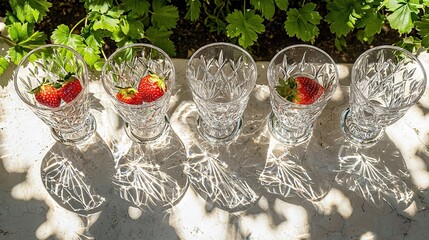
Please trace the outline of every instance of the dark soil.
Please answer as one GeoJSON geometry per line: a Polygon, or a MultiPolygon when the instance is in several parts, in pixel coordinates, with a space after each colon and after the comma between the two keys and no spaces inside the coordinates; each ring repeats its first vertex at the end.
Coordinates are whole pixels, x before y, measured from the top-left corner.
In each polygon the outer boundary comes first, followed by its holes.
{"type": "MultiPolygon", "coordinates": [[[[184,0],[171,1],[179,8],[180,19],[170,39],[176,44],[176,58],[189,58],[194,51],[205,44],[222,41],[227,42],[236,43],[235,39],[230,39],[224,35],[220,35],[209,31],[208,27],[204,25],[203,18],[196,22],[192,22],[184,19],[187,10],[184,0]]],[[[374,41],[370,44],[362,43],[357,39],[356,32],[349,34],[346,39],[347,45],[342,51],[338,51],[334,45],[335,35],[331,33],[327,23],[322,21],[319,27],[320,32],[313,45],[324,50],[338,63],[351,63],[364,51],[374,46],[394,44],[400,40],[400,35],[395,31],[387,27],[383,28],[382,32],[376,35],[374,41]]],[[[266,30],[263,34],[259,35],[258,43],[248,49],[256,61],[268,61],[280,50],[288,46],[295,44],[304,43],[296,38],[289,37],[284,29],[283,24],[286,19],[286,14],[283,12],[276,12],[275,16],[269,21],[264,22],[266,30]]],[[[63,23],[67,25],[71,28],[86,15],[83,3],[78,0],[63,0],[54,2],[48,14],[41,23],[36,26],[37,30],[43,31],[49,36],[58,25],[63,23]]],[[[0,3],[0,16],[4,17],[7,10],[11,10],[8,1],[2,0],[0,3]]],[[[107,54],[111,53],[115,48],[114,42],[106,41],[105,50],[107,54]]],[[[317,9],[323,17],[326,9],[317,9]]]]}

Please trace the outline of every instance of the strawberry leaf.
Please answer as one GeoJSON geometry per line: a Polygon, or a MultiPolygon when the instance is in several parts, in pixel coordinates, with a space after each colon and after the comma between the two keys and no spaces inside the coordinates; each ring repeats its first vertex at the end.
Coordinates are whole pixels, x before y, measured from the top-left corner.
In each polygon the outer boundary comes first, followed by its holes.
{"type": "Polygon", "coordinates": [[[120,22],[119,18],[123,12],[123,10],[116,9],[112,9],[105,13],[93,12],[91,12],[88,17],[89,20],[93,21],[93,30],[97,30],[99,29],[106,30],[110,32],[114,32],[118,27],[118,25],[120,22]]]}
{"type": "Polygon", "coordinates": [[[20,0],[10,0],[9,2],[16,16],[22,23],[26,22],[31,23],[37,23],[41,21],[44,16],[45,16],[52,4],[46,0],[28,0],[24,1],[20,0]]]}
{"type": "Polygon", "coordinates": [[[147,15],[149,12],[150,4],[148,1],[144,0],[122,0],[123,4],[124,2],[124,7],[125,11],[129,11],[129,13],[128,15],[132,17],[139,17],[147,15]]]}
{"type": "Polygon", "coordinates": [[[177,53],[176,52],[174,44],[169,38],[172,33],[172,31],[168,30],[164,27],[158,28],[160,29],[153,27],[149,27],[146,31],[146,35],[147,39],[149,39],[151,43],[163,49],[168,54],[173,56],[177,53]]]}
{"type": "Polygon", "coordinates": [[[189,8],[187,13],[186,14],[185,19],[188,19],[192,21],[195,21],[199,18],[200,14],[201,2],[198,0],[186,0],[186,4],[188,7],[189,8]]]}
{"type": "Polygon", "coordinates": [[[270,19],[274,16],[275,10],[274,0],[250,0],[251,5],[253,5],[256,10],[260,10],[262,14],[262,16],[266,19],[270,19]]]}
{"type": "Polygon", "coordinates": [[[1,56],[0,57],[0,75],[1,75],[5,72],[9,65],[9,61],[5,58],[7,57],[1,56]]]}
{"type": "Polygon", "coordinates": [[[289,36],[295,36],[304,41],[309,41],[314,42],[316,37],[319,33],[319,30],[317,26],[320,22],[322,18],[318,12],[314,11],[316,4],[312,3],[308,3],[299,9],[294,9],[296,8],[289,9],[287,13],[288,17],[284,24],[284,27],[289,36]]]}
{"type": "Polygon", "coordinates": [[[275,2],[277,6],[280,10],[286,11],[288,8],[289,4],[289,0],[275,0],[275,2]]]}
{"type": "Polygon", "coordinates": [[[428,48],[429,46],[429,14],[424,14],[426,15],[422,16],[421,21],[416,21],[415,24],[417,31],[418,29],[418,33],[422,38],[422,39],[421,43],[423,47],[428,48]]]}
{"type": "Polygon", "coordinates": [[[66,45],[76,49],[81,48],[85,46],[83,37],[79,35],[71,33],[69,28],[66,24],[61,24],[54,30],[51,36],[52,43],[66,45]]]}
{"type": "Polygon", "coordinates": [[[392,28],[397,29],[401,34],[410,32],[414,26],[413,20],[419,12],[419,8],[423,6],[419,4],[419,0],[388,0],[385,5],[388,10],[393,12],[387,16],[387,20],[388,20],[392,28]]]}
{"type": "Polygon", "coordinates": [[[236,10],[232,13],[228,14],[226,19],[229,24],[227,26],[227,36],[231,38],[239,37],[239,44],[245,48],[254,44],[258,37],[257,33],[261,33],[265,31],[265,26],[261,23],[263,22],[263,18],[255,13],[255,12],[251,10],[243,13],[241,10],[236,10]]]}
{"type": "Polygon", "coordinates": [[[368,37],[372,37],[376,34],[380,33],[384,23],[384,20],[381,14],[377,12],[370,12],[366,13],[363,19],[364,31],[364,36],[368,38],[368,37]]]}
{"type": "Polygon", "coordinates": [[[26,23],[22,24],[22,23],[17,22],[7,27],[10,37],[16,45],[10,48],[8,53],[10,57],[10,59],[13,63],[18,64],[21,59],[30,51],[35,48],[44,44],[46,40],[46,35],[42,32],[38,31],[34,32],[34,27],[30,24],[26,23]]]}
{"type": "Polygon", "coordinates": [[[326,17],[326,21],[330,24],[330,28],[331,32],[336,34],[337,37],[346,36],[350,31],[354,29],[357,19],[361,17],[357,11],[360,11],[360,1],[356,0],[334,0],[326,5],[329,12],[326,17]]]}
{"type": "Polygon", "coordinates": [[[163,26],[167,29],[175,28],[179,17],[179,13],[177,7],[170,5],[165,5],[164,1],[153,1],[152,6],[153,7],[152,22],[153,26],[157,27],[159,28],[163,26]]]}
{"type": "Polygon", "coordinates": [[[85,2],[84,6],[87,10],[92,11],[103,13],[105,13],[111,8],[113,4],[113,0],[87,0],[83,1],[85,2]]]}
{"type": "Polygon", "coordinates": [[[132,39],[142,39],[144,36],[144,26],[143,24],[140,20],[136,19],[127,17],[129,16],[124,16],[121,20],[120,27],[121,31],[127,36],[128,36],[132,39]]]}

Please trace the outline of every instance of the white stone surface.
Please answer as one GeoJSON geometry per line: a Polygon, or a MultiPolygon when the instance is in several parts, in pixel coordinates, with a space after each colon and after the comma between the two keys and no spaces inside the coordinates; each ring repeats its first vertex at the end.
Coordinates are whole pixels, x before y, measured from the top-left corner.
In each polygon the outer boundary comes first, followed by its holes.
{"type": "MultiPolygon", "coordinates": [[[[340,149],[345,150],[339,127],[339,118],[342,110],[347,106],[350,65],[339,65],[341,84],[316,124],[312,139],[306,146],[287,150],[299,152],[295,156],[302,156],[303,169],[307,171],[317,185],[323,183],[328,193],[321,200],[312,202],[297,196],[281,196],[270,193],[258,183],[258,176],[263,170],[269,151],[284,151],[286,147],[279,146],[270,136],[266,128],[266,118],[270,110],[268,89],[266,85],[266,62],[258,62],[258,84],[253,93],[244,117],[243,136],[238,139],[239,144],[220,149],[219,155],[228,159],[231,168],[247,173],[248,181],[258,198],[255,203],[239,211],[231,211],[205,200],[203,194],[191,184],[181,200],[171,208],[151,211],[137,208],[120,197],[113,188],[111,182],[114,171],[114,152],[111,139],[120,139],[124,136],[121,126],[122,122],[113,112],[97,76],[93,76],[90,90],[93,94],[94,103],[92,112],[96,118],[98,135],[94,144],[84,151],[81,170],[93,174],[92,186],[105,200],[104,204],[92,214],[84,215],[72,211],[48,191],[42,181],[41,172],[44,159],[53,154],[59,154],[65,149],[53,140],[46,125],[33,114],[20,100],[14,90],[11,80],[11,70],[1,77],[0,106],[0,239],[83,239],[86,235],[98,239],[312,239],[429,239],[429,215],[427,208],[429,201],[429,149],[429,126],[428,122],[429,104],[429,90],[421,99],[401,120],[388,128],[382,141],[365,154],[375,158],[393,174],[399,176],[404,186],[415,194],[411,204],[406,206],[390,201],[390,205],[382,199],[370,200],[378,194],[359,195],[351,190],[353,186],[340,184],[338,157],[340,149]]],[[[195,135],[195,129],[189,129],[195,119],[195,110],[185,79],[185,60],[175,59],[178,85],[177,94],[172,98],[169,114],[172,128],[183,142],[188,154],[199,140],[195,135]]],[[[423,61],[428,66],[429,58],[424,54],[423,61]]]]}

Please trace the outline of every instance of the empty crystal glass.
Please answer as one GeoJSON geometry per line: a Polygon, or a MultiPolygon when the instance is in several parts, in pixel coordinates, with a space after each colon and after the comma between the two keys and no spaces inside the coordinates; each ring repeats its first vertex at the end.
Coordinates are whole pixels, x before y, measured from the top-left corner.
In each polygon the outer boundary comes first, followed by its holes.
{"type": "Polygon", "coordinates": [[[90,112],[90,100],[88,94],[88,89],[89,79],[87,66],[84,60],[76,51],[71,48],[66,46],[50,44],[39,47],[28,53],[21,61],[17,67],[14,74],[14,83],[16,91],[19,96],[30,108],[33,112],[51,128],[52,136],[57,140],[65,144],[71,145],[82,142],[92,136],[96,128],[96,123],[94,118],[90,112]],[[80,87],[76,86],[66,89],[64,80],[77,80],[73,85],[80,85],[80,87]],[[60,95],[60,91],[63,91],[64,101],[60,95]],[[49,95],[43,91],[50,91],[49,95]],[[37,98],[36,95],[45,95],[37,98]]]}
{"type": "Polygon", "coordinates": [[[214,43],[202,47],[195,52],[191,57],[187,65],[186,76],[192,92],[193,98],[199,112],[197,130],[202,137],[212,142],[228,142],[238,136],[242,123],[242,116],[245,109],[251,92],[256,84],[257,70],[255,62],[252,58],[246,51],[239,47],[228,43],[214,43]]]}
{"type": "Polygon", "coordinates": [[[384,128],[399,120],[414,103],[419,100],[426,88],[426,76],[424,68],[418,59],[409,52],[401,48],[392,46],[379,46],[363,53],[355,62],[352,69],[349,106],[342,114],[341,127],[347,140],[360,146],[370,146],[378,142],[384,132],[384,128]]]}
{"type": "Polygon", "coordinates": [[[267,74],[269,84],[272,109],[268,123],[271,134],[278,140],[283,143],[293,145],[303,143],[311,137],[313,129],[313,124],[320,114],[335,91],[338,84],[338,71],[335,63],[329,55],[320,49],[309,45],[293,45],[282,50],[272,59],[268,67],[267,74]],[[323,93],[313,104],[301,104],[295,103],[284,98],[277,92],[276,87],[280,85],[280,81],[289,79],[291,77],[308,77],[318,82],[323,88],[323,93]]]}
{"type": "Polygon", "coordinates": [[[173,63],[167,54],[159,48],[148,44],[131,44],[118,49],[109,57],[104,66],[102,72],[102,80],[104,88],[110,97],[116,111],[122,118],[125,122],[125,129],[127,134],[133,141],[141,143],[156,140],[165,133],[169,126],[166,114],[168,109],[169,103],[175,83],[175,71],[173,63]],[[137,89],[141,79],[150,74],[154,74],[165,81],[165,91],[163,95],[156,100],[149,102],[144,102],[137,104],[129,104],[119,100],[117,96],[119,90],[131,87],[137,89]]]}

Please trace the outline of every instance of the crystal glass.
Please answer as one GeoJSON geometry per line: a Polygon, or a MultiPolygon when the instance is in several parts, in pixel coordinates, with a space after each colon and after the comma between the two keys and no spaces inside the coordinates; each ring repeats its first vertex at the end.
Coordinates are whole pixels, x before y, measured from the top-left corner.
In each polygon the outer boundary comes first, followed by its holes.
{"type": "Polygon", "coordinates": [[[28,105],[33,112],[51,128],[52,136],[61,143],[71,145],[82,142],[90,138],[96,130],[96,123],[94,118],[90,111],[90,99],[88,93],[88,87],[89,81],[88,70],[84,60],[76,51],[71,48],[66,46],[50,44],[42,46],[31,51],[24,57],[17,67],[14,74],[14,84],[17,93],[24,103],[28,105]],[[35,94],[31,92],[45,81],[55,84],[66,76],[72,73],[78,79],[82,87],[81,91],[74,99],[67,103],[63,101],[58,107],[51,107],[43,105],[35,99],[35,94]]]}
{"type": "Polygon", "coordinates": [[[238,136],[242,123],[242,116],[245,109],[251,92],[256,84],[257,70],[255,62],[249,54],[240,47],[226,43],[214,43],[202,47],[195,52],[191,57],[187,65],[186,76],[192,92],[193,98],[198,110],[199,114],[197,130],[202,137],[212,142],[228,142],[238,136]]]}
{"type": "Polygon", "coordinates": [[[418,59],[409,52],[401,48],[392,46],[379,46],[363,53],[355,62],[352,69],[349,106],[342,114],[341,127],[345,135],[346,139],[355,144],[362,146],[370,146],[378,142],[384,132],[384,128],[394,123],[401,118],[414,103],[419,100],[426,88],[426,76],[424,68],[418,59]]]}
{"type": "Polygon", "coordinates": [[[293,145],[299,144],[304,142],[312,136],[313,124],[320,114],[335,91],[338,84],[338,71],[335,63],[329,55],[320,49],[309,45],[294,45],[284,49],[274,56],[268,67],[267,74],[269,83],[272,111],[269,118],[269,129],[272,135],[278,140],[283,143],[293,145]],[[296,77],[301,76],[308,77],[317,81],[324,89],[323,93],[314,103],[306,105],[296,103],[289,101],[278,94],[275,87],[278,85],[280,80],[285,80],[291,77],[296,77]]]}
{"type": "Polygon", "coordinates": [[[104,88],[110,97],[116,111],[122,118],[125,122],[125,129],[128,136],[134,141],[142,143],[156,140],[165,133],[169,126],[166,114],[175,83],[175,71],[173,63],[167,54],[159,48],[148,44],[131,44],[118,49],[109,57],[104,66],[102,72],[102,80],[104,88]],[[120,88],[130,87],[132,86],[137,88],[140,79],[149,74],[155,74],[165,80],[166,90],[163,96],[156,100],[151,102],[146,102],[136,105],[128,104],[120,101],[115,97],[120,88]]]}

